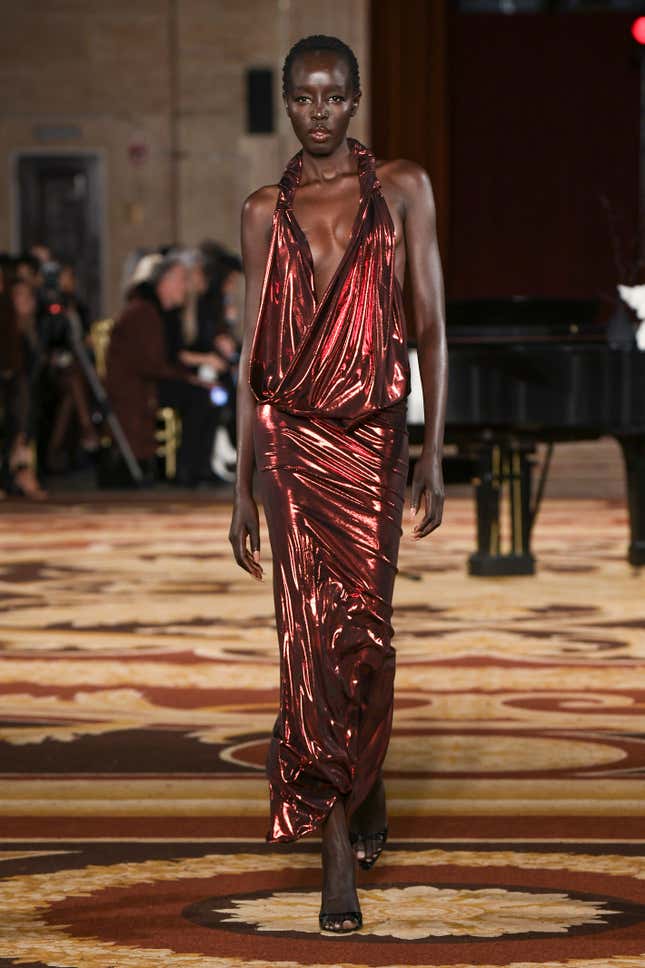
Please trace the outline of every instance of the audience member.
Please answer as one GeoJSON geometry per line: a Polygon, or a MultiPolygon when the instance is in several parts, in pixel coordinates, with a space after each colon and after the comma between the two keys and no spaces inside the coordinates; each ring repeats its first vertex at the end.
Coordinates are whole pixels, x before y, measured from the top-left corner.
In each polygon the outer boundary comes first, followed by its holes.
{"type": "Polygon", "coordinates": [[[35,294],[39,297],[44,280],[41,263],[37,257],[30,253],[26,252],[19,255],[15,261],[15,274],[17,278],[29,284],[35,294]]]}
{"type": "Polygon", "coordinates": [[[107,390],[112,406],[136,457],[143,462],[151,462],[156,452],[155,432],[157,411],[160,406],[170,406],[178,411],[183,424],[178,460],[177,482],[191,486],[210,477],[209,459],[215,425],[215,411],[210,398],[210,387],[195,377],[185,364],[172,358],[173,352],[168,349],[168,331],[177,325],[177,309],[182,306],[186,297],[188,273],[181,259],[171,255],[153,260],[147,279],[135,283],[128,293],[128,302],[113,330],[107,356],[107,390]]]}
{"type": "Polygon", "coordinates": [[[38,243],[31,246],[29,251],[31,255],[38,259],[41,265],[52,261],[52,256],[50,248],[43,244],[38,243]]]}
{"type": "Polygon", "coordinates": [[[201,348],[200,333],[200,312],[202,299],[208,289],[209,281],[206,274],[204,258],[198,250],[194,250],[187,254],[186,261],[189,275],[188,280],[187,298],[182,313],[182,340],[184,348],[197,351],[201,348]]]}
{"type": "MultiPolygon", "coordinates": [[[[241,273],[242,267],[240,259],[226,250],[218,243],[208,239],[201,243],[198,250],[201,258],[207,285],[199,300],[199,332],[198,336],[199,348],[212,350],[216,334],[223,331],[231,332],[234,328],[236,307],[234,296],[236,290],[235,275],[241,273]]],[[[233,333],[235,339],[239,334],[233,333]]]]}
{"type": "Polygon", "coordinates": [[[21,358],[18,331],[9,288],[12,278],[14,260],[6,253],[0,253],[0,410],[3,428],[0,466],[2,477],[0,484],[0,498],[4,498],[10,481],[8,470],[14,422],[14,413],[16,392],[15,387],[21,358]]]}
{"type": "Polygon", "coordinates": [[[37,500],[42,500],[48,496],[40,484],[36,472],[36,448],[38,427],[40,379],[44,362],[44,353],[38,327],[37,302],[33,286],[18,275],[9,282],[7,289],[8,299],[3,299],[2,312],[2,377],[5,408],[5,438],[3,471],[7,488],[12,492],[37,500]]]}
{"type": "Polygon", "coordinates": [[[244,280],[242,263],[240,257],[227,252],[222,261],[221,272],[222,302],[222,318],[227,330],[236,342],[239,352],[242,342],[244,289],[244,280]]]}
{"type": "MultiPolygon", "coordinates": [[[[153,253],[138,249],[125,268],[126,304],[113,330],[107,355],[106,389],[111,404],[139,461],[155,465],[157,410],[166,405],[179,411],[182,426],[177,481],[192,486],[203,480],[232,480],[235,461],[235,389],[241,340],[239,302],[242,289],[240,259],[208,239],[197,249],[189,251],[166,245],[153,253]]],[[[74,352],[70,332],[84,342],[91,357],[90,320],[86,306],[78,296],[74,266],[58,265],[48,246],[38,244],[16,256],[0,253],[0,408],[3,453],[2,468],[4,487],[37,500],[47,496],[37,477],[38,453],[47,472],[63,470],[68,466],[79,443],[86,453],[98,449],[98,436],[92,420],[92,400],[86,377],[74,352]]]]}
{"type": "Polygon", "coordinates": [[[171,359],[180,361],[196,370],[199,377],[207,381],[216,381],[213,393],[216,402],[214,447],[210,459],[210,466],[215,478],[230,483],[235,477],[235,451],[232,443],[230,426],[235,424],[235,377],[239,355],[235,342],[226,331],[218,332],[218,327],[227,326],[221,319],[218,325],[215,311],[208,315],[209,306],[221,306],[221,301],[208,300],[210,282],[207,276],[204,255],[198,250],[172,252],[182,258],[188,270],[188,291],[183,310],[167,315],[166,335],[168,351],[171,359]]]}
{"type": "Polygon", "coordinates": [[[195,345],[215,354],[225,366],[224,374],[220,374],[219,380],[223,401],[219,414],[212,465],[215,472],[225,480],[231,481],[235,478],[236,402],[236,392],[238,364],[242,339],[242,312],[240,298],[243,294],[239,281],[242,277],[242,265],[240,259],[212,240],[207,239],[201,243],[198,250],[207,285],[201,292],[198,307],[198,334],[195,345]]]}
{"type": "Polygon", "coordinates": [[[57,273],[57,297],[63,310],[66,325],[57,344],[50,347],[48,372],[50,387],[54,397],[53,411],[54,415],[47,444],[47,470],[58,471],[65,469],[70,461],[64,450],[64,445],[70,431],[77,424],[80,434],[80,446],[86,452],[93,453],[99,448],[99,439],[92,420],[87,382],[78,360],[70,349],[74,340],[87,344],[88,351],[90,322],[87,307],[78,297],[74,267],[64,263],[57,273]]]}

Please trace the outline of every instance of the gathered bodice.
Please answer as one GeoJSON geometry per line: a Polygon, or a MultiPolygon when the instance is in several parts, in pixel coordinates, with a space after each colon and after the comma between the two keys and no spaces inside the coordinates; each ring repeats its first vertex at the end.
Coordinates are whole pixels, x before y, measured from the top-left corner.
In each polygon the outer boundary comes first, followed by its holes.
{"type": "Polygon", "coordinates": [[[328,285],[318,300],[315,293],[314,266],[309,243],[293,212],[292,202],[302,175],[302,149],[290,160],[281,178],[256,327],[253,335],[249,363],[249,383],[257,400],[303,416],[319,413],[354,425],[371,412],[391,405],[410,393],[410,375],[402,297],[395,271],[395,230],[376,171],[374,154],[354,138],[346,139],[357,164],[360,197],[349,243],[328,285]]]}

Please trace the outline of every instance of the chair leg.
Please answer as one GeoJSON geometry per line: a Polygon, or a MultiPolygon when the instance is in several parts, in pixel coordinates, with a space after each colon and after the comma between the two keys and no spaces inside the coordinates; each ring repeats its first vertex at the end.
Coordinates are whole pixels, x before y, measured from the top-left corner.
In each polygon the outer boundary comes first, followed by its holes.
{"type": "Polygon", "coordinates": [[[156,439],[158,443],[157,454],[164,458],[164,472],[167,479],[173,480],[177,473],[177,458],[181,437],[181,419],[177,411],[171,407],[163,407],[158,410],[158,420],[163,423],[163,428],[157,430],[156,439]]]}

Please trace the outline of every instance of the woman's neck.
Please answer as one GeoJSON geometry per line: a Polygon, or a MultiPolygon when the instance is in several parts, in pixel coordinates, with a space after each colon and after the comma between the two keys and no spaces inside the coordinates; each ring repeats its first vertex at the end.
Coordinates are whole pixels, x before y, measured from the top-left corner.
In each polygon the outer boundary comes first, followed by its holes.
{"type": "Polygon", "coordinates": [[[308,183],[315,182],[323,183],[333,181],[343,175],[355,173],[355,166],[350,148],[346,137],[333,152],[325,156],[313,155],[303,148],[302,175],[302,182],[308,183]]]}

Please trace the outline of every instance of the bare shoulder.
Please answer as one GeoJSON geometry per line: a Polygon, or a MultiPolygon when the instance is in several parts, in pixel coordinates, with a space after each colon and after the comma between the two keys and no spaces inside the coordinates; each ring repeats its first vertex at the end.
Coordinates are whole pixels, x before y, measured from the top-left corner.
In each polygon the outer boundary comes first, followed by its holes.
{"type": "Polygon", "coordinates": [[[278,185],[266,185],[251,193],[245,200],[242,207],[242,222],[255,230],[270,225],[278,196],[278,185]]]}
{"type": "Polygon", "coordinates": [[[407,205],[418,201],[421,195],[432,199],[432,188],[430,178],[426,170],[418,163],[405,159],[396,159],[387,161],[377,161],[377,167],[379,178],[384,189],[388,189],[400,196],[407,205]]]}

